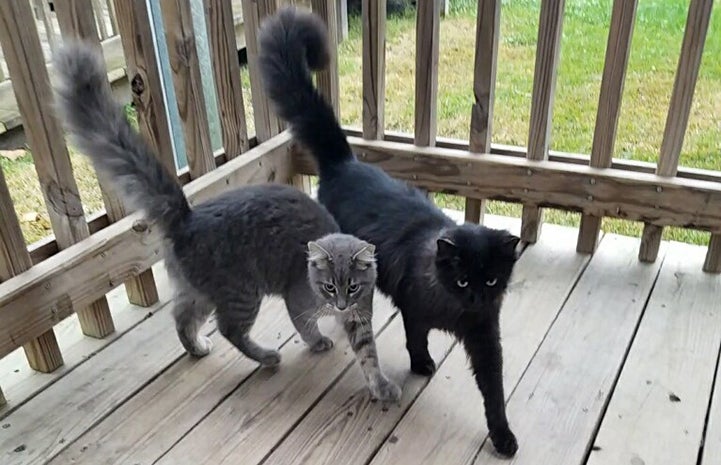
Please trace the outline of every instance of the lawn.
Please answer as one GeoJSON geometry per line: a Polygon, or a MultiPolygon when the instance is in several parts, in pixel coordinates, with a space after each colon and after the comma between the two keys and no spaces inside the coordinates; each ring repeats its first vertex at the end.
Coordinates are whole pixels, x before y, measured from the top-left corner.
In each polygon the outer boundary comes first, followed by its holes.
{"type": "MultiPolygon", "coordinates": [[[[615,157],[655,162],[659,151],[686,19],[688,0],[640,0],[625,88],[615,157]]],[[[612,0],[567,0],[554,110],[551,147],[555,150],[590,154],[611,9],[612,0]]],[[[525,145],[528,132],[540,0],[509,0],[503,2],[493,135],[494,143],[525,145]]],[[[467,139],[472,100],[473,42],[475,27],[475,0],[453,0],[451,14],[442,21],[439,80],[438,131],[440,136],[467,139]]],[[[688,130],[684,143],[680,164],[691,167],[721,170],[721,8],[717,3],[714,7],[688,130]]],[[[411,13],[390,18],[388,24],[386,90],[386,129],[408,132],[413,130],[414,17],[411,13]]],[[[0,160],[11,187],[26,238],[30,242],[47,234],[47,224],[44,209],[30,159],[26,156],[16,161],[0,160]]],[[[349,38],[340,45],[339,54],[342,120],[345,125],[360,126],[362,103],[360,21],[351,17],[349,38]]],[[[93,176],[82,158],[73,153],[73,160],[86,210],[92,212],[102,208],[93,176]]],[[[639,236],[642,225],[632,222],[606,219],[603,226],[606,231],[639,236]]],[[[708,234],[667,227],[665,238],[705,244],[708,234]]],[[[579,215],[549,210],[546,220],[561,224],[578,225],[579,215]]],[[[520,206],[491,202],[490,213],[519,216],[520,206]]],[[[437,202],[444,207],[463,209],[462,198],[437,194],[437,202]]],[[[247,72],[243,71],[243,83],[248,88],[247,72]]]]}

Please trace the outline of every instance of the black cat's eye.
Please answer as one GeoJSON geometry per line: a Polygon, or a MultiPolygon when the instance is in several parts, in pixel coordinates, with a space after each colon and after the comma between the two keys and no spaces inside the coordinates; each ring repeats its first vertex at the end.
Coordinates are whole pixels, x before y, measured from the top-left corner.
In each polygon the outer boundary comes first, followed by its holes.
{"type": "Polygon", "coordinates": [[[493,278],[495,279],[489,280],[485,282],[486,286],[490,287],[494,287],[497,283],[497,278],[493,278]]]}
{"type": "Polygon", "coordinates": [[[323,285],[323,289],[327,292],[331,294],[333,294],[336,292],[336,288],[334,284],[330,283],[324,283],[323,285]]]}
{"type": "Polygon", "coordinates": [[[456,281],[457,286],[461,288],[466,288],[468,285],[468,281],[466,280],[460,280],[456,281]]]}
{"type": "Polygon", "coordinates": [[[358,291],[360,287],[359,284],[355,283],[351,283],[348,287],[348,291],[351,295],[352,294],[358,291]]]}

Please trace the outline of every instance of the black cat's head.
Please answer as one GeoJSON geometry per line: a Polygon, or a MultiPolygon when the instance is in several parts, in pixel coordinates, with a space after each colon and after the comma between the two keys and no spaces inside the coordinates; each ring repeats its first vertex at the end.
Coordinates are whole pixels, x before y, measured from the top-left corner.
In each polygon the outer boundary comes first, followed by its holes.
{"type": "Polygon", "coordinates": [[[435,261],[438,280],[446,290],[457,298],[462,305],[470,310],[479,310],[497,300],[506,291],[517,257],[516,248],[520,239],[506,231],[493,229],[471,224],[466,224],[445,230],[437,240],[437,249],[435,261]]]}

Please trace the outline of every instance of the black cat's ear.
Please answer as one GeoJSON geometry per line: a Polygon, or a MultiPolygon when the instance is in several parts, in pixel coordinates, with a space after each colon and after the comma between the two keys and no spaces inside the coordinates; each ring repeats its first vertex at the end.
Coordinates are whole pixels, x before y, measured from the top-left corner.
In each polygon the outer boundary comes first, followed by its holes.
{"type": "Polygon", "coordinates": [[[320,269],[327,268],[329,263],[332,261],[330,253],[315,241],[311,241],[307,243],[308,253],[308,262],[320,269]]]}
{"type": "Polygon", "coordinates": [[[517,247],[520,241],[520,238],[514,235],[509,233],[503,239],[502,245],[510,252],[514,255],[517,255],[517,247]]]}
{"type": "Polygon", "coordinates": [[[446,237],[440,237],[437,241],[437,258],[446,259],[452,258],[457,256],[457,246],[450,238],[446,237]]]}
{"type": "Polygon", "coordinates": [[[371,244],[367,244],[352,256],[352,260],[358,268],[364,270],[371,266],[375,263],[375,246],[371,244]]]}

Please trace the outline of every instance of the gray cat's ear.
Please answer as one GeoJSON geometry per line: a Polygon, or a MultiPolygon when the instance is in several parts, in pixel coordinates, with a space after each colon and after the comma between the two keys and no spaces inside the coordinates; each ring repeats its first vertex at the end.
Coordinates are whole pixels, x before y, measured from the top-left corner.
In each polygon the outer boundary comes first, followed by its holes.
{"type": "Polygon", "coordinates": [[[331,260],[331,254],[321,246],[317,242],[311,241],[307,243],[308,253],[308,261],[310,262],[319,268],[325,268],[331,260]]]}
{"type": "Polygon", "coordinates": [[[355,263],[355,264],[364,269],[370,266],[375,263],[375,246],[372,244],[366,244],[364,247],[353,255],[352,259],[355,263]]]}

